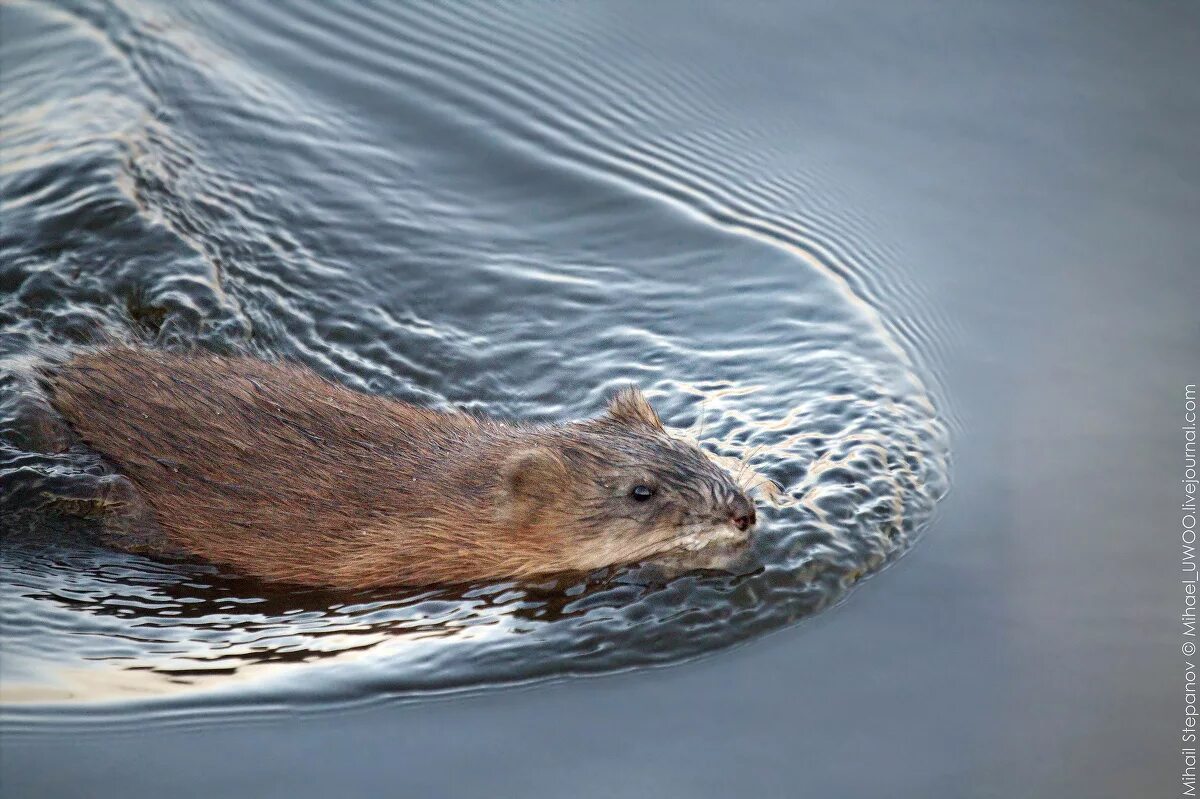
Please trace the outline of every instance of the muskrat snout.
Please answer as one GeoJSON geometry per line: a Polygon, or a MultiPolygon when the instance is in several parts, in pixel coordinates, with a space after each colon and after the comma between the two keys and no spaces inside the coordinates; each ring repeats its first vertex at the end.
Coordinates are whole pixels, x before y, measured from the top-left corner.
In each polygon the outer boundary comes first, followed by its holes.
{"type": "Polygon", "coordinates": [[[730,518],[731,522],[737,530],[744,532],[756,524],[756,513],[753,503],[743,495],[739,495],[732,501],[730,509],[730,518]]]}

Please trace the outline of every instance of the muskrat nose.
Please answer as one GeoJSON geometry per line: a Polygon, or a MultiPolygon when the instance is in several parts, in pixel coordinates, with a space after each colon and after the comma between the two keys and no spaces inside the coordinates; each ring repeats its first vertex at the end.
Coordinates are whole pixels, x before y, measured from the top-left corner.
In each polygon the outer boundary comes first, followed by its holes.
{"type": "Polygon", "coordinates": [[[745,531],[751,527],[756,523],[756,514],[754,506],[749,500],[743,497],[739,497],[732,503],[731,512],[731,523],[740,531],[745,531]]]}

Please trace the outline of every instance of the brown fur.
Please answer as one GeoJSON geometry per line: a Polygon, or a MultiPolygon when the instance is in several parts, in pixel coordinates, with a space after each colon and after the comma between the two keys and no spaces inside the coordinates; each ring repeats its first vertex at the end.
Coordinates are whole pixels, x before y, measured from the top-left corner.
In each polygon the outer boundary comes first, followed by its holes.
{"type": "Polygon", "coordinates": [[[589,569],[641,559],[669,549],[701,547],[713,534],[727,541],[731,532],[753,521],[753,506],[727,475],[697,449],[668,436],[650,405],[636,388],[620,393],[599,419],[551,427],[518,425],[457,413],[444,413],[347,389],[298,366],[202,354],[184,355],[117,347],[79,355],[50,373],[52,403],[83,438],[123,473],[112,496],[108,528],[114,545],[139,551],[191,553],[248,574],[286,582],[354,587],[475,581],[589,569]],[[656,489],[651,501],[635,502],[630,488],[645,483],[656,489]]]}

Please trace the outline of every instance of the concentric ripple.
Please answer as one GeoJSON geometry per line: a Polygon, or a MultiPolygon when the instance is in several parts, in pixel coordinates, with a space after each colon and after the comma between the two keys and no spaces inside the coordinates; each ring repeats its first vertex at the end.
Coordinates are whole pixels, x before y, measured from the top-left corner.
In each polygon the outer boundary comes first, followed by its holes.
{"type": "Polygon", "coordinates": [[[439,5],[19,3],[3,4],[0,284],[0,468],[5,535],[0,590],[0,688],[6,724],[31,728],[104,713],[114,721],[170,720],[190,711],[248,716],[272,707],[311,707],[677,662],[775,630],[826,607],[910,546],[946,488],[946,433],[908,354],[932,326],[893,321],[886,310],[907,295],[879,277],[891,255],[819,179],[763,147],[754,120],[732,120],[713,99],[731,90],[688,49],[652,47],[633,20],[588,6],[439,5]],[[641,384],[668,423],[738,469],[752,469],[777,485],[751,559],[734,573],[700,572],[669,579],[641,566],[567,580],[376,592],[298,591],[237,578],[202,564],[159,563],[93,546],[86,523],[45,493],[106,466],[63,434],[28,375],[32,362],[99,337],[148,339],[158,346],[277,352],[359,390],[515,418],[561,421],[594,414],[619,384],[641,384]],[[614,64],[605,51],[614,42],[637,57],[614,64]]]}

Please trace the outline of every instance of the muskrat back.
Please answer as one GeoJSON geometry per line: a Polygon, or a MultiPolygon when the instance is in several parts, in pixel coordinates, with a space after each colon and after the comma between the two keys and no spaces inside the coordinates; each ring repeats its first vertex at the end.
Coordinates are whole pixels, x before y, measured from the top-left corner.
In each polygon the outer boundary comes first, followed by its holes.
{"type": "Polygon", "coordinates": [[[113,546],[154,553],[190,553],[250,575],[289,582],[350,587],[476,581],[591,569],[677,551],[745,541],[755,521],[754,505],[728,474],[694,446],[669,436],[646,398],[634,387],[617,394],[600,418],[554,426],[516,424],[455,412],[442,412],[350,390],[299,366],[244,357],[168,353],[141,348],[109,347],[76,356],[48,374],[52,403],[84,441],[108,459],[122,476],[111,482],[105,529],[113,546]]]}

